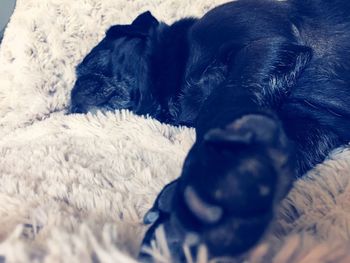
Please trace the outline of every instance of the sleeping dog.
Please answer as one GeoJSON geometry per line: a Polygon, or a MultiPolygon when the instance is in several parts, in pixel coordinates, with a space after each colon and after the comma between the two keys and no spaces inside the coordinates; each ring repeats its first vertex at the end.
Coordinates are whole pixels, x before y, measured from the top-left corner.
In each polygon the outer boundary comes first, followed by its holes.
{"type": "MultiPolygon", "coordinates": [[[[291,0],[287,1],[259,0],[237,0],[220,6],[210,11],[200,19],[192,18],[183,19],[171,25],[159,22],[149,11],[140,15],[129,25],[117,25],[110,28],[105,37],[77,67],[77,80],[71,94],[71,113],[84,113],[97,110],[129,109],[140,115],[147,114],[165,123],[194,127],[196,131],[196,140],[185,160],[181,176],[162,190],[151,209],[145,216],[145,223],[151,224],[142,244],[149,245],[158,227],[163,226],[172,255],[180,262],[184,261],[181,247],[190,240],[191,245],[205,244],[211,257],[238,255],[253,247],[263,236],[273,217],[276,207],[291,188],[294,180],[322,161],[332,149],[350,141],[350,2],[346,0],[291,0]]],[[[148,261],[147,255],[141,254],[143,260],[148,261]]]]}

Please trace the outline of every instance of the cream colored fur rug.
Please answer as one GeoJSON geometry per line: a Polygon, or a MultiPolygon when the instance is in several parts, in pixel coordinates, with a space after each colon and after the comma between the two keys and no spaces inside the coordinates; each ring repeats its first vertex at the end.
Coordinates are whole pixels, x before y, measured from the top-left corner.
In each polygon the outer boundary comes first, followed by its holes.
{"type": "MultiPolygon", "coordinates": [[[[129,23],[141,12],[151,10],[156,17],[168,23],[188,15],[199,16],[209,9],[225,1],[221,0],[17,0],[17,7],[5,33],[0,52],[0,261],[13,262],[134,262],[145,229],[141,222],[142,217],[163,185],[179,175],[183,160],[194,139],[194,130],[173,128],[150,119],[135,116],[128,112],[111,112],[107,114],[87,115],[64,115],[69,103],[69,95],[75,79],[74,68],[89,51],[103,37],[105,30],[112,24],[129,23]]],[[[248,262],[306,262],[350,262],[349,242],[350,236],[350,150],[344,148],[296,184],[295,188],[284,203],[269,236],[248,257],[248,262]]],[[[164,262],[168,262],[164,248],[154,254],[164,262]]],[[[205,252],[198,261],[205,262],[205,252]]],[[[159,247],[164,245],[160,237],[159,247]]]]}

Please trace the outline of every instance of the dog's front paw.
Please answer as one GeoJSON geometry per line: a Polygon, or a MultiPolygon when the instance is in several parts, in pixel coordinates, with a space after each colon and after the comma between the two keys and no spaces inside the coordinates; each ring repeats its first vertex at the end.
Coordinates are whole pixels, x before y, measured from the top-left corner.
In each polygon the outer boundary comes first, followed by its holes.
{"type": "MultiPolygon", "coordinates": [[[[279,123],[275,119],[262,115],[246,115],[225,127],[208,131],[202,140],[197,142],[191,150],[185,162],[182,174],[172,192],[172,202],[167,202],[168,206],[161,220],[157,224],[163,224],[167,237],[168,243],[173,257],[179,258],[182,247],[189,236],[199,244],[205,244],[211,257],[226,256],[234,256],[245,252],[256,244],[264,234],[273,216],[276,204],[283,198],[290,188],[294,171],[293,151],[288,142],[279,123]]],[[[153,227],[147,234],[150,238],[157,227],[153,227]]]]}

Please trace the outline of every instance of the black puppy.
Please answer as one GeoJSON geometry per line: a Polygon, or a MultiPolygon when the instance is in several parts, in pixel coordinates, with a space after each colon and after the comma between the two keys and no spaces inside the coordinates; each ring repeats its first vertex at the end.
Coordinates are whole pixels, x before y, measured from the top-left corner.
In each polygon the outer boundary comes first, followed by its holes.
{"type": "Polygon", "coordinates": [[[165,187],[158,197],[153,207],[145,217],[145,222],[153,224],[145,236],[144,244],[148,245],[153,238],[156,229],[162,224],[167,234],[167,240],[174,258],[183,261],[182,247],[189,235],[197,242],[206,244],[211,256],[237,255],[251,248],[264,234],[273,216],[276,206],[288,192],[294,180],[322,161],[332,149],[350,141],[350,3],[346,0],[291,0],[286,2],[255,0],[241,0],[217,7],[200,19],[183,19],[170,26],[159,22],[148,12],[141,15],[130,25],[120,25],[110,28],[101,43],[95,47],[77,68],[78,79],[72,91],[71,111],[83,113],[95,109],[129,109],[138,114],[148,114],[164,122],[195,127],[197,138],[185,161],[181,177],[165,187]]]}

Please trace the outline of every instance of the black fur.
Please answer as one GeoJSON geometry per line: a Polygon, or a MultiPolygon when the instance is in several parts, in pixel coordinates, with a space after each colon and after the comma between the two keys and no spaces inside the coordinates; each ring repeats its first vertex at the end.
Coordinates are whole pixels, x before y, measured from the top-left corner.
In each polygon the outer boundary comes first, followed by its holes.
{"type": "MultiPolygon", "coordinates": [[[[148,245],[154,237],[154,233],[161,223],[167,232],[167,237],[173,256],[182,262],[181,248],[189,233],[197,237],[197,242],[207,244],[211,256],[236,255],[246,251],[260,240],[272,219],[276,205],[288,192],[294,180],[325,159],[330,150],[350,141],[350,14],[350,3],[346,0],[292,0],[280,2],[269,0],[239,0],[215,8],[199,19],[187,18],[170,25],[159,22],[148,12],[142,14],[130,25],[117,25],[108,30],[105,38],[90,53],[77,68],[77,82],[72,91],[71,111],[83,113],[96,109],[129,109],[138,114],[148,114],[164,122],[195,127],[197,138],[185,161],[182,173],[178,180],[166,187],[158,197],[153,207],[145,218],[145,222],[153,224],[145,236],[144,245],[148,245]]],[[[141,254],[142,260],[150,260],[145,254],[141,254]]]]}

